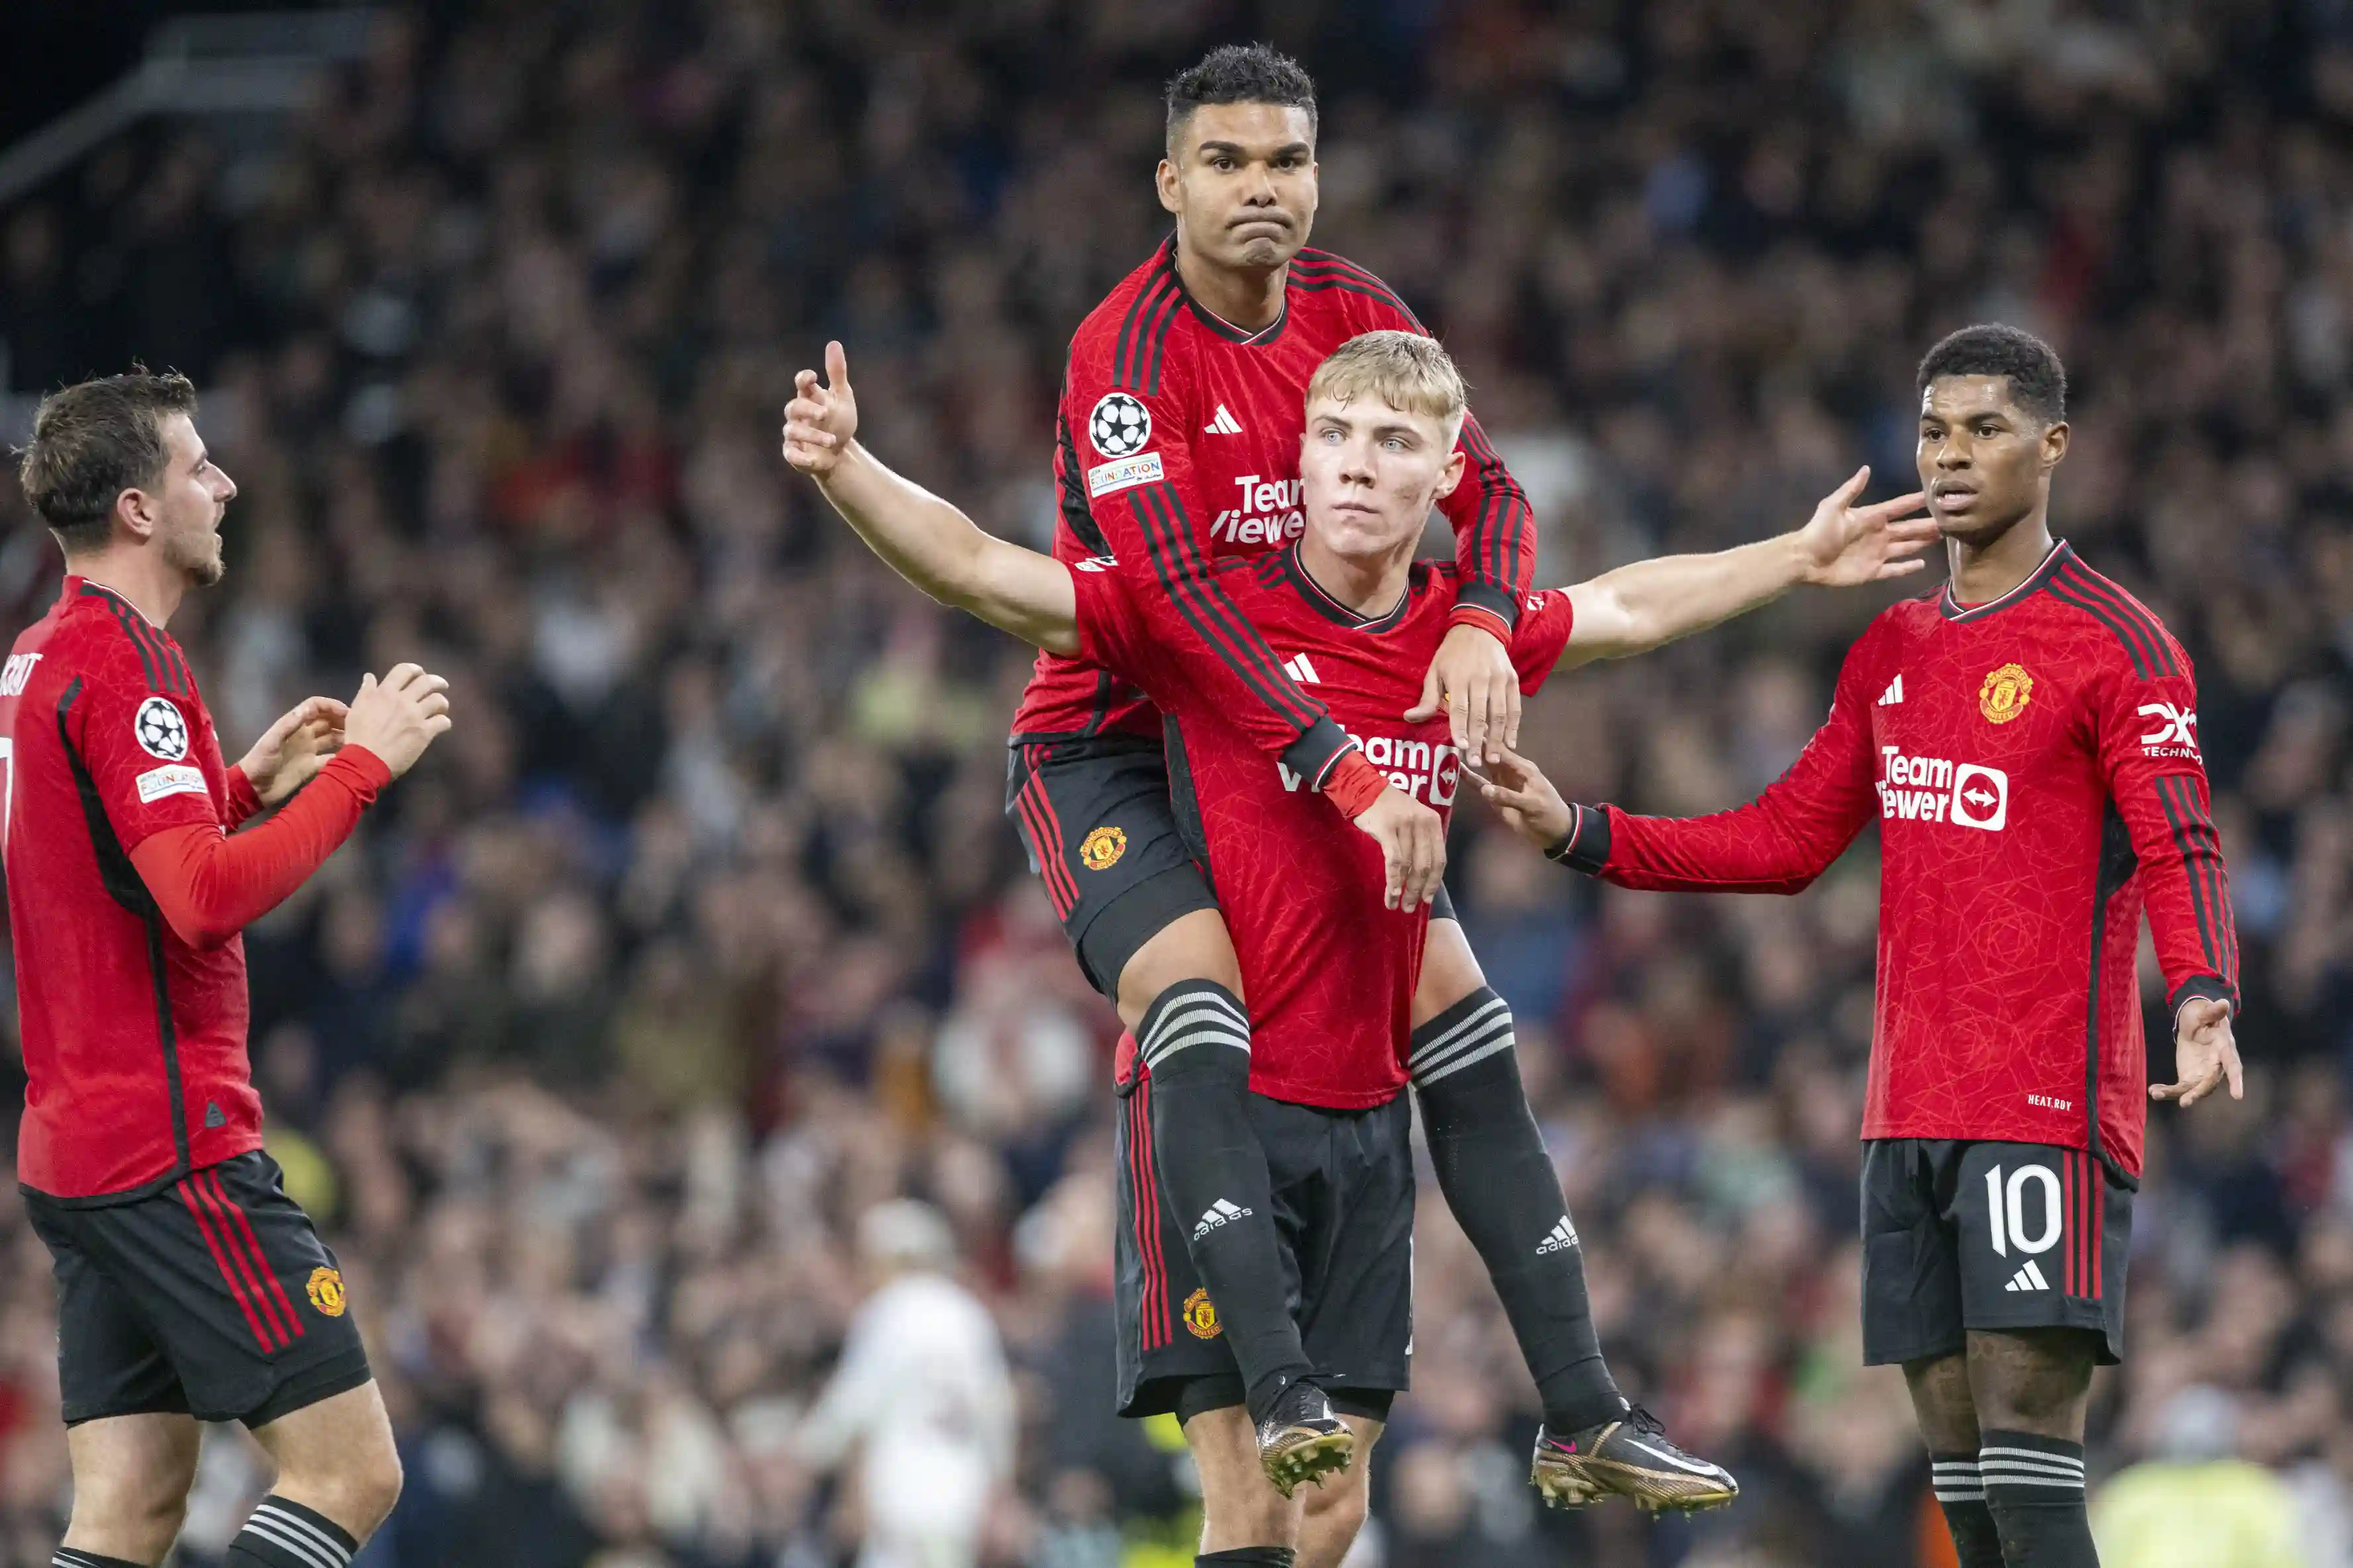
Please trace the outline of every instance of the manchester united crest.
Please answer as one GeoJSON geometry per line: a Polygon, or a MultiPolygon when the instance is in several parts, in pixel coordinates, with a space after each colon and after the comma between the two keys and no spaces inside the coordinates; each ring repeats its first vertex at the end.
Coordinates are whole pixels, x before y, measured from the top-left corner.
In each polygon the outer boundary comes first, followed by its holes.
{"type": "Polygon", "coordinates": [[[1980,689],[1979,701],[1981,714],[1989,723],[2001,724],[2012,721],[2024,711],[2031,698],[2034,679],[2023,667],[2016,663],[2008,663],[1988,674],[1980,689]]]}
{"type": "Polygon", "coordinates": [[[1213,1303],[1205,1289],[1197,1289],[1186,1300],[1183,1307],[1183,1317],[1187,1329],[1198,1339],[1207,1340],[1217,1337],[1221,1331],[1221,1325],[1213,1303]]]}
{"type": "Polygon", "coordinates": [[[343,1316],[347,1304],[343,1282],[339,1270],[333,1268],[322,1266],[312,1271],[307,1282],[307,1296],[313,1307],[323,1315],[332,1318],[343,1316]]]}
{"type": "Polygon", "coordinates": [[[1080,858],[1086,868],[1095,871],[1105,870],[1117,863],[1124,854],[1126,845],[1126,837],[1121,827],[1114,826],[1102,826],[1092,830],[1083,840],[1080,851],[1080,858]]]}

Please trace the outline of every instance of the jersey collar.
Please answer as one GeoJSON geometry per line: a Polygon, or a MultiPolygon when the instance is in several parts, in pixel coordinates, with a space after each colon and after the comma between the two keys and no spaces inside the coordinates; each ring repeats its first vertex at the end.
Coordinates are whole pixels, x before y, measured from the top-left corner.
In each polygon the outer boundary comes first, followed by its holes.
{"type": "Polygon", "coordinates": [[[1280,340],[1288,321],[1288,289],[1287,283],[1283,303],[1274,322],[1253,332],[1230,324],[1201,305],[1186,288],[1176,263],[1176,239],[1173,230],[1162,247],[1159,264],[1197,321],[1214,334],[1237,345],[1262,347],[1280,340]]]}
{"type": "Polygon", "coordinates": [[[1957,599],[1949,581],[1938,599],[1938,611],[1946,620],[1962,622],[1980,619],[2023,601],[2040,591],[2073,555],[2071,546],[2063,539],[2057,541],[2037,569],[2022,583],[2000,597],[1978,605],[1962,606],[1957,599]]]}
{"type": "Polygon", "coordinates": [[[1282,576],[1309,605],[1326,619],[1345,626],[1376,634],[1392,629],[1404,618],[1407,609],[1429,575],[1426,563],[1417,561],[1411,567],[1408,583],[1397,604],[1378,616],[1366,617],[1336,599],[1313,580],[1299,558],[1299,545],[1295,541],[1279,554],[1282,576]]]}

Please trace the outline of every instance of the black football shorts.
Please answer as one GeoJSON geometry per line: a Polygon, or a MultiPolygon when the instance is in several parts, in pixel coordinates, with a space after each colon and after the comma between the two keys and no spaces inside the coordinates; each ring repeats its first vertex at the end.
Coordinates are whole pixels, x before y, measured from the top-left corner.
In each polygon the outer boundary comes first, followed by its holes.
{"type": "MultiPolygon", "coordinates": [[[[1119,975],[1138,950],[1175,921],[1195,910],[1219,907],[1198,854],[1198,834],[1186,831],[1172,803],[1166,751],[1158,739],[1124,735],[1016,745],[1009,749],[1007,807],[1091,985],[1116,1002],[1119,975]]],[[[1443,887],[1431,905],[1433,919],[1457,918],[1443,887]]]]}
{"type": "MultiPolygon", "coordinates": [[[[1365,1110],[1329,1110],[1250,1094],[1251,1120],[1266,1153],[1289,1302],[1317,1378],[1340,1411],[1384,1419],[1391,1394],[1409,1386],[1415,1186],[1409,1096],[1365,1110]]],[[[1184,1415],[1243,1402],[1243,1388],[1216,1308],[1188,1260],[1187,1237],[1213,1215],[1180,1215],[1171,1207],[1153,1166],[1149,1079],[1131,1075],[1122,1084],[1116,1135],[1118,1218],[1114,1300],[1120,1415],[1137,1418],[1176,1410],[1184,1415]]]]}
{"type": "Polygon", "coordinates": [[[59,1307],[59,1363],[63,1415],[69,1426],[100,1417],[162,1412],[258,1426],[370,1381],[370,1369],[335,1258],[319,1238],[308,1216],[284,1192],[280,1167],[258,1150],[197,1172],[144,1199],[109,1205],[68,1204],[26,1191],[28,1217],[52,1255],[59,1307]]]}
{"type": "Polygon", "coordinates": [[[1918,1139],[1866,1141],[1862,1179],[1863,1356],[1867,1364],[1898,1363],[1958,1353],[1969,1331],[2073,1326],[2100,1334],[2099,1361],[2112,1365],[2123,1356],[2126,1284],[2135,1182],[2082,1150],[2028,1143],[1918,1139]]]}

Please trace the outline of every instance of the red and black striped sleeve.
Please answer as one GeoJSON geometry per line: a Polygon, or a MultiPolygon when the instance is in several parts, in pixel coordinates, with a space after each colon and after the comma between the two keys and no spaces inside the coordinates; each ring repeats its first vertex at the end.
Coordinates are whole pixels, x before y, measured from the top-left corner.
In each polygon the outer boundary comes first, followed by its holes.
{"type": "Polygon", "coordinates": [[[2145,906],[2173,1013],[2193,995],[2239,1004],[2239,965],[2234,915],[2197,731],[2196,691],[2190,661],[2154,614],[2117,585],[2072,560],[2050,581],[2052,595],[2092,616],[2114,637],[2116,651],[2093,686],[2099,765],[2114,807],[2129,832],[2142,876],[2145,906]]]}
{"type": "MultiPolygon", "coordinates": [[[[1469,461],[1464,481],[1439,504],[1454,530],[1461,580],[1451,620],[1482,626],[1508,644],[1523,603],[1532,589],[1538,543],[1533,513],[1525,497],[1473,415],[1466,415],[1458,443],[1469,461]]],[[[1427,330],[1399,297],[1371,272],[1332,253],[1307,248],[1293,265],[1292,288],[1310,293],[1336,291],[1361,305],[1366,330],[1404,330],[1428,335],[1427,330]]]]}
{"type": "Polygon", "coordinates": [[[1115,561],[1120,573],[1136,590],[1133,602],[1153,640],[1185,664],[1190,683],[1263,748],[1322,790],[1355,742],[1315,699],[1303,691],[1219,581],[1201,532],[1208,520],[1189,450],[1200,421],[1189,392],[1190,374],[1177,318],[1186,306],[1172,266],[1154,270],[1125,307],[1091,324],[1073,343],[1060,417],[1065,521],[1087,547],[1115,561]]]}

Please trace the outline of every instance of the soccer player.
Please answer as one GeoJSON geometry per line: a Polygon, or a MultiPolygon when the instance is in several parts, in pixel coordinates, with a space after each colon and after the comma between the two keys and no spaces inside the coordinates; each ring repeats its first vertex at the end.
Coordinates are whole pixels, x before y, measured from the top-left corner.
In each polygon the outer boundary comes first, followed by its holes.
{"type": "MultiPolygon", "coordinates": [[[[884,560],[923,590],[1049,650],[1092,658],[1147,691],[1170,718],[1169,758],[1183,838],[1216,888],[1238,941],[1254,1042],[1207,1008],[1145,1033],[1120,1065],[1120,1374],[1124,1415],[1177,1412],[1201,1467],[1208,1509],[1203,1563],[1288,1564],[1294,1540],[1316,1568],[1337,1563],[1364,1512],[1363,1464],[1301,1511],[1268,1488],[1221,1305],[1173,1236],[1189,1218],[1155,1178],[1152,1105],[1167,1066],[1188,1050],[1249,1052],[1247,1112],[1269,1159],[1278,1270],[1319,1384],[1342,1395],[1346,1448],[1279,1447],[1273,1476],[1282,1493],[1372,1444],[1408,1372],[1413,1184],[1405,1088],[1415,1058],[1414,997],[1433,910],[1393,899],[1395,869],[1286,766],[1267,756],[1198,676],[1199,664],[1158,637],[1145,602],[1155,594],[1103,559],[1068,564],[987,536],[951,506],[892,474],[854,442],[857,411],[839,344],[832,344],[826,388],[805,375],[786,426],[786,451],[884,560]]],[[[1391,792],[1442,820],[1455,795],[1461,760],[1442,715],[1409,716],[1428,658],[1445,637],[1462,578],[1459,566],[1412,558],[1430,504],[1461,481],[1464,387],[1442,349],[1428,336],[1391,330],[1352,339],[1316,369],[1304,398],[1303,536],[1276,554],[1214,569],[1238,611],[1325,700],[1391,792]]],[[[1797,533],[1716,555],[1653,561],[1524,601],[1511,646],[1517,678],[1532,691],[1555,668],[1636,652],[1759,605],[1799,582],[1860,583],[1915,570],[1934,524],[1896,521],[1920,497],[1854,509],[1860,472],[1797,533]]],[[[1679,1454],[1640,1416],[1613,1424],[1596,1458],[1600,1466],[1646,1471],[1635,1498],[1651,1507],[1727,1502],[1737,1490],[1728,1474],[1679,1454]]],[[[1438,1073],[1498,1047],[1468,1030],[1430,1048],[1438,1073]]],[[[1210,1224],[1240,1222],[1221,1206],[1210,1224]]]]}
{"type": "Polygon", "coordinates": [[[275,1485],[227,1551],[231,1568],[343,1568],[396,1502],[402,1472],[338,1267],[261,1149],[261,1107],[248,1076],[247,976],[239,931],[290,895],[349,835],[364,807],[449,725],[444,681],[408,663],[365,681],[350,705],[313,697],[277,721],[233,769],[225,762],[192,670],[165,625],[188,593],[223,576],[219,524],[237,487],[209,457],[195,427],[195,394],[185,377],[140,372],[76,384],[43,400],[19,471],[24,490],[64,549],[66,578],[55,607],[17,639],[0,676],[0,811],[26,1085],[17,1163],[30,1221],[53,1255],[59,1308],[59,1375],[74,1488],[72,1516],[55,1568],[145,1568],[162,1562],[177,1534],[198,1458],[199,1421],[243,1421],[279,1468],[275,1485]],[[233,831],[273,805],[266,824],[233,831]]]}
{"type": "MultiPolygon", "coordinates": [[[[1537,1384],[1552,1444],[1539,1443],[1535,1481],[1560,1498],[1588,1486],[1545,1456],[1589,1449],[1628,1411],[1597,1342],[1578,1247],[1540,1245],[1575,1231],[1519,1083],[1509,1009],[1487,985],[1439,882],[1442,850],[1428,811],[1381,787],[1381,773],[1237,608],[1213,563],[1234,554],[1262,558],[1295,542],[1303,526],[1299,447],[1306,379],[1330,351],[1363,331],[1421,327],[1379,279],[1336,255],[1305,247],[1317,206],[1315,89],[1296,63],[1263,46],[1217,49],[1170,82],[1157,195],[1175,221],[1172,236],[1083,321],[1072,340],[1057,416],[1058,557],[1067,563],[1107,556],[1146,597],[1154,635],[1199,665],[1198,681],[1259,745],[1384,847],[1403,907],[1440,901],[1416,1016],[1429,1043],[1474,1037],[1485,1050],[1419,1083],[1442,1192],[1488,1267],[1537,1384]]],[[[1241,972],[1213,890],[1187,851],[1172,810],[1160,716],[1133,685],[1083,657],[1042,653],[1013,726],[1008,804],[1087,975],[1140,1038],[1207,1010],[1245,1041],[1252,1026],[1236,986],[1241,972]]],[[[1188,1221],[1176,1238],[1218,1304],[1271,1454],[1331,1416],[1280,1289],[1264,1160],[1247,1112],[1247,1053],[1201,1051],[1173,1058],[1158,1076],[1152,1116],[1156,1177],[1188,1221]]],[[[1516,737],[1520,694],[1507,647],[1533,571],[1535,533],[1525,500],[1469,416],[1460,429],[1467,478],[1439,503],[1455,528],[1460,574],[1448,629],[1410,705],[1418,718],[1446,705],[1452,744],[1477,756],[1516,737]]]]}
{"type": "Polygon", "coordinates": [[[2194,1104],[2222,1084],[2240,1096],[2235,927],[2200,751],[2190,661],[2153,614],[2049,533],[2050,481],[2069,444],[2063,367],[2050,346],[2015,328],[1978,324],[1938,342],[1919,366],[1918,470],[1947,544],[1951,580],[1937,596],[1897,604],[1876,619],[1845,659],[1829,719],[1788,772],[1752,804],[1711,816],[1672,821],[1568,805],[1516,758],[1483,791],[1518,829],[1572,867],[1630,888],[1801,891],[1876,817],[1883,853],[1876,1018],[1863,1124],[1864,1359],[1903,1364],[1934,1463],[1936,1488],[1964,1568],[2076,1568],[2095,1563],[2083,1489],[2085,1397],[2094,1366],[2122,1356],[2126,1261],[2148,1099],[2194,1104]],[[2134,954],[2145,907],[2169,994],[2178,1080],[2147,1088],[2134,954]]]}

